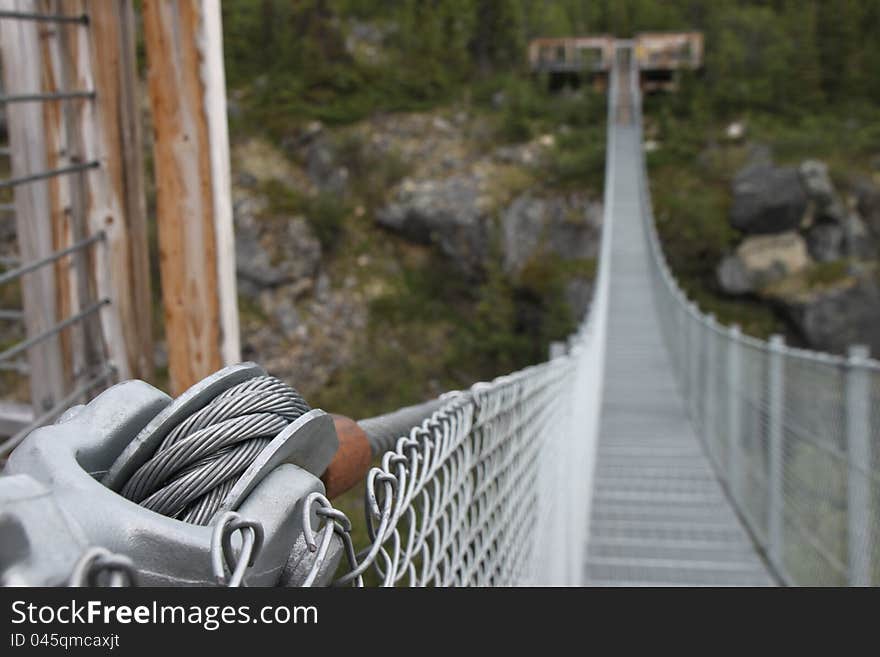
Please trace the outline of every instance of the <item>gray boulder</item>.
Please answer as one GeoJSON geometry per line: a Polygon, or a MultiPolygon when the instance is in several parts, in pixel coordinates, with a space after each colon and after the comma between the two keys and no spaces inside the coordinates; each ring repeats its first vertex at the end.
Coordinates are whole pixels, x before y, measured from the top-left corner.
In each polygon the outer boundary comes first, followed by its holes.
{"type": "Polygon", "coordinates": [[[870,233],[865,223],[856,213],[850,211],[844,223],[844,253],[850,257],[863,260],[874,259],[878,257],[878,252],[877,243],[870,233]]]}
{"type": "Polygon", "coordinates": [[[510,274],[519,274],[532,258],[540,253],[551,254],[565,260],[590,259],[597,257],[598,239],[601,226],[602,207],[600,203],[586,202],[580,199],[561,197],[539,198],[526,193],[516,198],[502,213],[501,220],[504,270],[510,274]]]}
{"type": "Polygon", "coordinates": [[[799,170],[802,182],[810,199],[814,204],[814,214],[817,219],[824,221],[830,221],[842,223],[846,220],[847,212],[845,207],[830,178],[827,165],[823,162],[816,160],[806,160],[800,165],[799,170]]]}
{"type": "Polygon", "coordinates": [[[861,177],[855,180],[852,187],[856,205],[858,212],[871,232],[876,238],[880,238],[880,187],[868,178],[861,177]]]}
{"type": "Polygon", "coordinates": [[[443,253],[455,261],[465,273],[474,274],[480,272],[489,255],[490,245],[488,219],[480,207],[480,191],[478,182],[471,176],[454,176],[441,180],[404,180],[398,188],[393,201],[375,214],[378,224],[400,233],[408,239],[418,243],[437,245],[443,253]]]}
{"type": "Polygon", "coordinates": [[[823,220],[811,227],[806,233],[806,237],[810,254],[816,261],[827,262],[846,257],[863,260],[872,260],[878,257],[877,241],[871,233],[862,219],[854,212],[848,212],[839,223],[823,220]]]}
{"type": "Polygon", "coordinates": [[[834,222],[822,221],[810,227],[806,234],[808,249],[811,257],[818,262],[830,262],[843,257],[845,249],[845,231],[843,226],[834,222]]]}
{"type": "Polygon", "coordinates": [[[811,348],[841,354],[845,353],[850,344],[865,344],[869,346],[873,354],[880,354],[880,288],[873,272],[862,272],[849,277],[833,285],[795,295],[789,298],[777,299],[777,303],[811,348]]]}
{"type": "Polygon", "coordinates": [[[836,192],[829,176],[827,165],[823,162],[816,160],[804,160],[799,167],[799,172],[806,191],[810,198],[823,204],[830,204],[836,199],[836,192]]]}
{"type": "Polygon", "coordinates": [[[716,274],[719,285],[726,294],[739,295],[755,292],[766,286],[805,269],[810,263],[806,242],[798,233],[792,231],[775,235],[765,235],[748,237],[740,243],[735,252],[725,257],[718,266],[716,274]]]}
{"type": "Polygon", "coordinates": [[[233,208],[236,237],[236,263],[239,291],[243,294],[253,296],[268,288],[289,286],[286,292],[295,298],[311,290],[318,272],[321,260],[321,246],[305,219],[301,217],[265,217],[266,200],[259,196],[248,196],[238,200],[233,208]]]}
{"type": "Polygon", "coordinates": [[[754,291],[754,285],[747,269],[740,259],[734,254],[723,257],[716,270],[716,277],[719,286],[724,293],[731,295],[741,295],[750,293],[754,291]]]}
{"type": "Polygon", "coordinates": [[[793,230],[799,226],[807,209],[808,197],[797,169],[790,167],[776,167],[766,164],[757,164],[745,168],[736,175],[732,186],[733,198],[729,219],[732,226],[737,229],[750,234],[770,234],[793,230]]]}
{"type": "MultiPolygon", "coordinates": [[[[435,245],[468,276],[479,277],[484,272],[492,253],[493,237],[497,228],[494,219],[483,206],[479,181],[474,176],[454,176],[441,180],[404,180],[396,191],[392,202],[375,214],[377,222],[414,242],[435,245]]],[[[578,195],[542,198],[526,193],[518,196],[500,213],[498,225],[502,262],[505,273],[515,279],[534,257],[547,257],[570,261],[583,261],[597,257],[602,210],[601,205],[578,195]]],[[[566,297],[575,315],[579,316],[585,312],[591,298],[592,284],[590,275],[573,274],[566,284],[566,297]]]]}
{"type": "MultiPolygon", "coordinates": [[[[587,260],[597,258],[602,216],[602,204],[577,197],[562,197],[538,198],[527,193],[516,198],[501,215],[503,265],[505,272],[516,278],[534,257],[553,258],[568,261],[587,260]]],[[[580,318],[587,312],[592,295],[592,277],[586,274],[573,274],[566,283],[565,298],[575,318],[580,318]]]]}
{"type": "Polygon", "coordinates": [[[327,138],[322,137],[319,132],[317,137],[308,142],[305,153],[305,168],[311,182],[321,191],[341,195],[346,193],[350,176],[348,168],[339,164],[335,150],[327,138]]]}

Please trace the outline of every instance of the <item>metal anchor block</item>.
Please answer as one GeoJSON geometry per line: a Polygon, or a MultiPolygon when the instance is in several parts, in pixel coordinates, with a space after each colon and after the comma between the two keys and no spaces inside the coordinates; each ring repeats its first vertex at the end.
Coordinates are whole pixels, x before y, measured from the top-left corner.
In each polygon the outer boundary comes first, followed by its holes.
{"type": "MultiPolygon", "coordinates": [[[[11,455],[0,482],[0,528],[5,529],[0,547],[0,582],[9,584],[54,585],[64,583],[86,546],[99,546],[130,558],[138,572],[138,585],[214,585],[218,583],[212,567],[211,540],[213,527],[194,525],[153,512],[115,493],[131,473],[151,456],[159,442],[175,425],[232,385],[266,373],[253,363],[230,366],[202,381],[175,400],[142,381],[127,381],[110,388],[87,405],[71,408],[56,424],[33,431],[11,455]]],[[[288,563],[308,563],[310,550],[303,540],[303,505],[308,494],[325,492],[320,478],[336,452],[338,443],[332,418],[318,408],[302,415],[275,437],[237,481],[211,522],[229,510],[263,525],[263,542],[243,580],[251,586],[298,585],[303,577],[292,577],[288,563]]],[[[342,542],[337,537],[321,568],[315,584],[327,584],[342,555],[342,542]]],[[[313,527],[319,524],[315,513],[308,513],[313,527]]],[[[241,544],[240,534],[231,539],[236,548],[241,544]]]]}

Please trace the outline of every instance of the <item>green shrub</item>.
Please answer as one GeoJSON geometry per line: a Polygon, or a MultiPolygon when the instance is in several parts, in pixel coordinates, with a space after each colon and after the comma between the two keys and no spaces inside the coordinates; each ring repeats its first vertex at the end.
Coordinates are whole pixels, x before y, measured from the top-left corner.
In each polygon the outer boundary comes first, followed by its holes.
{"type": "Polygon", "coordinates": [[[259,191],[267,198],[267,205],[266,214],[270,216],[288,216],[298,214],[304,211],[305,203],[304,198],[293,189],[279,180],[274,178],[261,183],[259,191]]]}
{"type": "Polygon", "coordinates": [[[512,143],[525,142],[532,138],[532,127],[527,117],[515,108],[508,108],[503,112],[497,136],[501,141],[512,143]]]}
{"type": "Polygon", "coordinates": [[[275,219],[299,215],[303,216],[326,252],[331,252],[343,235],[345,227],[345,221],[350,211],[349,207],[339,195],[323,191],[313,197],[303,196],[279,180],[271,179],[261,185],[260,190],[267,198],[268,204],[264,216],[271,219],[275,219]]]}
{"type": "Polygon", "coordinates": [[[845,258],[827,262],[814,263],[807,271],[806,274],[807,284],[812,287],[815,286],[825,286],[833,284],[847,278],[849,274],[850,260],[845,258]]]}
{"type": "Polygon", "coordinates": [[[563,187],[587,187],[597,190],[601,189],[605,165],[605,142],[603,128],[584,128],[559,137],[549,164],[548,171],[550,182],[563,187]]]}
{"type": "Polygon", "coordinates": [[[369,208],[376,208],[384,202],[386,192],[404,177],[411,170],[411,165],[395,151],[380,152],[367,143],[361,133],[350,131],[343,134],[335,144],[336,157],[339,163],[347,167],[350,177],[353,195],[359,199],[369,208]]]}
{"type": "Polygon", "coordinates": [[[322,192],[315,197],[307,200],[304,209],[305,217],[325,252],[332,252],[342,237],[346,218],[349,213],[349,209],[345,202],[336,194],[322,192]]]}

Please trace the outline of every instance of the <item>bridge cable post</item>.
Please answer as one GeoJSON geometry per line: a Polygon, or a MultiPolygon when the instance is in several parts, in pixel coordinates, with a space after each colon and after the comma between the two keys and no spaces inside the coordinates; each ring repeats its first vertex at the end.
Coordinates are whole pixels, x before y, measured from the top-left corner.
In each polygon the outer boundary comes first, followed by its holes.
{"type": "Polygon", "coordinates": [[[688,396],[690,403],[689,412],[695,424],[699,425],[699,401],[700,389],[699,385],[700,363],[703,357],[702,350],[703,345],[699,335],[699,312],[695,304],[688,303],[688,336],[689,370],[688,396]]]}
{"type": "Polygon", "coordinates": [[[687,328],[687,311],[683,296],[677,310],[678,322],[676,334],[678,342],[678,353],[679,359],[676,363],[677,372],[676,372],[683,394],[685,400],[690,399],[689,379],[689,350],[687,328]]]}
{"type": "Polygon", "coordinates": [[[703,434],[705,439],[710,459],[720,466],[717,441],[717,423],[716,419],[717,399],[718,364],[716,339],[717,323],[714,314],[709,313],[706,317],[707,326],[703,333],[705,368],[705,378],[703,408],[703,434]]]}
{"type": "Polygon", "coordinates": [[[739,325],[733,324],[727,331],[727,463],[726,475],[729,491],[734,500],[740,501],[741,489],[741,474],[740,453],[742,402],[741,394],[742,358],[740,342],[741,332],[739,325]]]}
{"type": "Polygon", "coordinates": [[[848,352],[845,389],[846,419],[846,445],[848,460],[847,493],[848,551],[849,585],[854,586],[871,586],[871,524],[869,467],[871,463],[870,426],[870,375],[866,365],[870,355],[868,347],[864,345],[851,345],[848,352]]]}
{"type": "Polygon", "coordinates": [[[769,447],[768,498],[768,551],[770,560],[780,573],[784,572],[783,563],[783,550],[784,474],[783,470],[784,446],[783,421],[785,391],[784,386],[784,355],[785,345],[783,336],[775,334],[770,337],[768,345],[769,356],[768,369],[768,441],[769,447]]]}
{"type": "Polygon", "coordinates": [[[567,352],[567,346],[565,342],[561,341],[554,341],[550,343],[548,353],[549,358],[551,361],[557,358],[565,356],[567,352]]]}
{"type": "Polygon", "coordinates": [[[686,317],[682,306],[675,309],[676,323],[676,330],[672,340],[676,343],[677,351],[677,357],[674,361],[675,373],[679,386],[681,390],[683,399],[687,400],[689,395],[687,384],[687,360],[685,326],[686,317]]]}

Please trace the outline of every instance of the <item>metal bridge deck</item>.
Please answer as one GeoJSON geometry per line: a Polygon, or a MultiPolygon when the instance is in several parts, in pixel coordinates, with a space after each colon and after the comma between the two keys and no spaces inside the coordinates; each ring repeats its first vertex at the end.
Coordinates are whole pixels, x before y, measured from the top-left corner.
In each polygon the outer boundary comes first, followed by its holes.
{"type": "Polygon", "coordinates": [[[726,497],[697,438],[676,385],[654,306],[647,238],[643,229],[642,205],[639,192],[641,169],[637,127],[618,124],[608,149],[612,160],[611,200],[614,222],[611,245],[610,284],[604,387],[585,577],[588,585],[682,585],[739,586],[772,585],[773,580],[726,497]]]}

